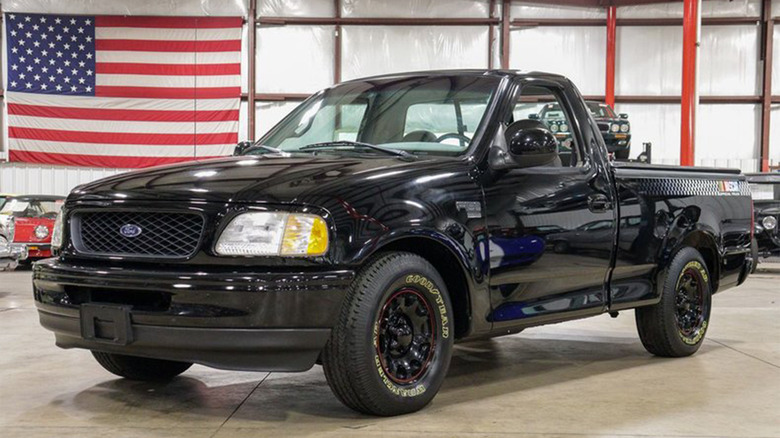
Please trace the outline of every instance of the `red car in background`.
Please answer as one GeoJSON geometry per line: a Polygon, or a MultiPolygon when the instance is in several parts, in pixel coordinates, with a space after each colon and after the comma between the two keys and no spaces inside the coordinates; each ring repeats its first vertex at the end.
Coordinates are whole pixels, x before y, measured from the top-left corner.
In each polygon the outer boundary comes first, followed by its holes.
{"type": "Polygon", "coordinates": [[[25,196],[13,196],[5,198],[0,213],[0,247],[7,243],[18,256],[18,260],[23,263],[45,258],[51,257],[51,238],[54,222],[66,198],[59,196],[35,195],[27,195],[25,196]]]}

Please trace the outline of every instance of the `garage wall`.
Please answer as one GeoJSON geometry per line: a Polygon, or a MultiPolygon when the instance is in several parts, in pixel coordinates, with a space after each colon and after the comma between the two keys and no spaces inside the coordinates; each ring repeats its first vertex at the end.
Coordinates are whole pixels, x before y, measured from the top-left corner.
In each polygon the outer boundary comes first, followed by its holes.
{"type": "MultiPolygon", "coordinates": [[[[488,64],[488,26],[342,26],[342,80],[388,72],[444,68],[486,68],[488,64]]],[[[256,77],[257,93],[310,93],[334,83],[333,55],[335,39],[333,26],[287,26],[257,27],[256,77]]],[[[604,95],[606,31],[603,26],[585,27],[527,27],[510,31],[510,68],[555,71],[571,77],[586,95],[604,95]]],[[[618,27],[617,95],[680,95],[682,28],[678,26],[628,27],[618,27]]],[[[700,94],[751,95],[758,94],[761,80],[758,58],[759,28],[755,25],[703,26],[700,62],[700,94]]],[[[756,171],[760,136],[760,111],[756,104],[725,105],[701,104],[698,119],[698,129],[697,164],[737,167],[747,171],[756,171]]],[[[131,2],[124,0],[5,0],[2,5],[4,11],[157,15],[246,15],[249,0],[135,0],[131,2]]],[[[654,161],[672,164],[679,163],[680,105],[664,104],[617,104],[617,111],[629,113],[634,135],[634,157],[641,151],[641,142],[652,142],[654,161]]],[[[342,0],[341,17],[489,17],[489,0],[342,0]]],[[[0,191],[66,194],[74,185],[116,173],[122,169],[89,169],[13,164],[0,164],[0,191]]],[[[335,17],[333,0],[258,0],[258,16],[335,17]]],[[[605,9],[547,5],[513,2],[510,11],[512,18],[605,18],[605,9]]],[[[703,16],[760,16],[761,0],[704,0],[703,16]]],[[[257,102],[256,107],[256,136],[264,133],[299,103],[295,102],[257,102]]],[[[682,3],[618,7],[619,18],[682,17],[682,3]]],[[[780,163],[780,104],[773,107],[771,158],[775,164],[780,163]]],[[[780,26],[775,27],[774,94],[780,95],[780,26]]],[[[241,104],[239,139],[246,139],[248,107],[245,101],[241,104]]],[[[244,28],[243,90],[247,88],[247,33],[251,30],[244,28]]],[[[494,65],[499,66],[499,40],[494,41],[494,65]]],[[[780,16],[780,0],[774,0],[774,16],[780,16]]]]}

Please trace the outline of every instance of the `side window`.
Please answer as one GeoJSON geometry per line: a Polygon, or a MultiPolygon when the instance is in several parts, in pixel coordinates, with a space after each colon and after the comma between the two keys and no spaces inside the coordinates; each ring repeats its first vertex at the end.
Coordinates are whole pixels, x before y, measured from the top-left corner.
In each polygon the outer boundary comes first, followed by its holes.
{"type": "Polygon", "coordinates": [[[537,120],[550,130],[558,142],[559,155],[563,166],[578,166],[583,164],[582,159],[581,149],[573,132],[570,116],[567,112],[557,91],[548,87],[534,85],[522,87],[520,95],[515,102],[510,122],[528,119],[537,120]]]}

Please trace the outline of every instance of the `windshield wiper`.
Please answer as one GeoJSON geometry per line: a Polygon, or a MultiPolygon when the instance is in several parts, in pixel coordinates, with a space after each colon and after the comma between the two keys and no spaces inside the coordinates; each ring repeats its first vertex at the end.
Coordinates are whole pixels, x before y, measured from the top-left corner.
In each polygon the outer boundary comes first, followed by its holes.
{"type": "Polygon", "coordinates": [[[284,155],[290,155],[287,152],[277,148],[261,144],[255,144],[250,147],[241,153],[244,155],[249,152],[253,150],[261,149],[266,150],[270,152],[279,154],[284,155]]]}
{"type": "Polygon", "coordinates": [[[385,153],[402,157],[413,157],[413,154],[403,150],[388,148],[368,143],[343,140],[336,141],[316,143],[304,146],[298,149],[301,151],[330,148],[344,146],[360,147],[380,151],[385,153]]]}

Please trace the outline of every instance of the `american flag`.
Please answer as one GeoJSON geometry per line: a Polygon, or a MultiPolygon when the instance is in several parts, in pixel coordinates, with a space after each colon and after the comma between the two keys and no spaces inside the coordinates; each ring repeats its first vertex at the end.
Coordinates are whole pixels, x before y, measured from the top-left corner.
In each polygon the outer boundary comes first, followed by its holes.
{"type": "Polygon", "coordinates": [[[15,13],[7,13],[5,17],[7,45],[7,98],[9,160],[60,165],[135,168],[230,154],[237,141],[240,95],[241,17],[151,17],[79,16],[15,13]]]}

